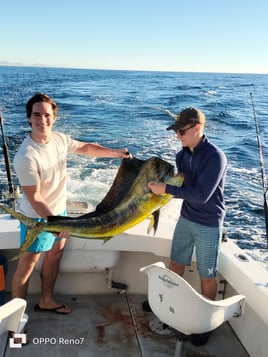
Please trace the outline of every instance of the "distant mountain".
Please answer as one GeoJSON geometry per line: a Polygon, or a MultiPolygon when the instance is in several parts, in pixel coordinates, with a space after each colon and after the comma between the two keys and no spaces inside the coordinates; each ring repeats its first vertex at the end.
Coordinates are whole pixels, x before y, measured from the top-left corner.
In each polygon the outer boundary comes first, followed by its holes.
{"type": "Polygon", "coordinates": [[[16,66],[23,67],[21,66],[30,67],[45,67],[44,65],[40,64],[27,64],[27,65],[20,62],[12,62],[4,61],[0,61],[0,66],[16,66]]]}
{"type": "Polygon", "coordinates": [[[18,62],[15,63],[6,61],[0,61],[0,66],[23,66],[23,64],[18,62]]]}

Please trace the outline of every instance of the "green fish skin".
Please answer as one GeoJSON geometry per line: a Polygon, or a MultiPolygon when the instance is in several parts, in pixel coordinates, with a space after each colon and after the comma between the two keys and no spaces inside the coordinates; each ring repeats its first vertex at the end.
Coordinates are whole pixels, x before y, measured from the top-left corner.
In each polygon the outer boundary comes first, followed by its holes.
{"type": "Polygon", "coordinates": [[[78,217],[66,217],[54,216],[48,217],[47,222],[38,222],[10,208],[6,205],[0,204],[0,208],[23,223],[28,229],[25,241],[20,250],[21,253],[27,250],[41,231],[48,231],[56,234],[64,230],[68,230],[73,237],[78,237],[88,239],[100,239],[105,241],[119,234],[136,225],[153,214],[155,217],[155,223],[154,228],[156,231],[158,220],[159,210],[171,200],[173,196],[168,194],[156,195],[151,192],[148,187],[148,182],[153,181],[159,181],[169,183],[181,187],[185,176],[181,174],[174,176],[174,166],[163,160],[157,157],[152,157],[147,160],[141,160],[132,156],[127,159],[123,159],[113,183],[110,189],[104,198],[97,206],[95,211],[78,217]]]}

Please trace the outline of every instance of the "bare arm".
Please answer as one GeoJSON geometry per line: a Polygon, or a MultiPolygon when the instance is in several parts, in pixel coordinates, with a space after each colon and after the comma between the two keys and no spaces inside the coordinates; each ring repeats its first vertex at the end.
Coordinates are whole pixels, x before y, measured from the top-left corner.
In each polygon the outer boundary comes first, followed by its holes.
{"type": "Polygon", "coordinates": [[[49,215],[53,215],[49,207],[42,197],[40,193],[40,184],[36,184],[38,185],[28,186],[22,186],[23,191],[34,210],[43,218],[46,219],[49,215]]]}
{"type": "MultiPolygon", "coordinates": [[[[44,201],[40,193],[40,184],[36,184],[38,185],[28,186],[22,186],[23,191],[33,208],[42,218],[47,219],[47,217],[53,215],[53,214],[50,209],[46,202],[44,201]]],[[[70,234],[67,230],[62,231],[56,235],[60,238],[69,238],[70,234]]]]}
{"type": "Polygon", "coordinates": [[[129,156],[128,149],[124,148],[120,149],[114,149],[105,147],[98,144],[93,143],[89,143],[79,142],[79,145],[75,152],[76,154],[85,155],[98,158],[128,158],[129,156]]]}

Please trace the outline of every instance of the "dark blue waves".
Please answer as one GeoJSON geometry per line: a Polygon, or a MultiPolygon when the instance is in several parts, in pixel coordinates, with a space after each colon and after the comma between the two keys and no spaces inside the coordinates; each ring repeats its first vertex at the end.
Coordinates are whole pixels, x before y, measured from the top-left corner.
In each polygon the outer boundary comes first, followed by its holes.
{"type": "MultiPolygon", "coordinates": [[[[207,126],[206,130],[208,137],[224,150],[228,158],[228,172],[225,192],[227,211],[225,225],[228,235],[244,248],[266,251],[266,243],[262,184],[260,170],[259,153],[250,95],[252,93],[259,123],[264,160],[267,168],[268,147],[268,75],[239,74],[188,73],[93,70],[15,67],[0,67],[0,109],[4,118],[11,159],[29,129],[25,116],[24,103],[36,92],[46,92],[56,100],[60,107],[59,116],[55,129],[63,131],[80,140],[87,140],[114,147],[128,147],[133,154],[144,159],[155,154],[174,163],[175,152],[179,149],[179,144],[174,135],[165,129],[173,120],[170,114],[175,113],[188,106],[195,106],[203,110],[207,117],[207,126]]],[[[93,170],[99,168],[103,170],[117,167],[115,162],[106,160],[93,164],[93,170]]],[[[0,151],[1,186],[5,185],[5,172],[3,155],[0,151]]],[[[81,170],[80,179],[92,174],[92,162],[88,171],[81,170]]],[[[78,165],[76,159],[72,158],[69,163],[70,167],[78,165]]],[[[260,259],[266,262],[266,255],[262,254],[260,259]]]]}

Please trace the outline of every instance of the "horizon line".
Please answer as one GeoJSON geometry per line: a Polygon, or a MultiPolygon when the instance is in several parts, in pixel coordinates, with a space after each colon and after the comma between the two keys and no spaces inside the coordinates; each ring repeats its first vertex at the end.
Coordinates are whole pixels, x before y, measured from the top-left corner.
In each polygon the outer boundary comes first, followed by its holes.
{"type": "Polygon", "coordinates": [[[4,61],[0,61],[0,67],[26,67],[30,68],[34,67],[39,68],[44,68],[67,69],[90,70],[95,70],[118,71],[125,71],[148,72],[161,72],[184,73],[199,73],[232,74],[248,74],[263,75],[267,75],[268,73],[262,72],[239,72],[221,71],[189,70],[185,70],[163,69],[146,69],[124,68],[109,68],[87,67],[81,67],[59,66],[54,65],[34,64],[27,64],[12,62],[4,61]]]}

